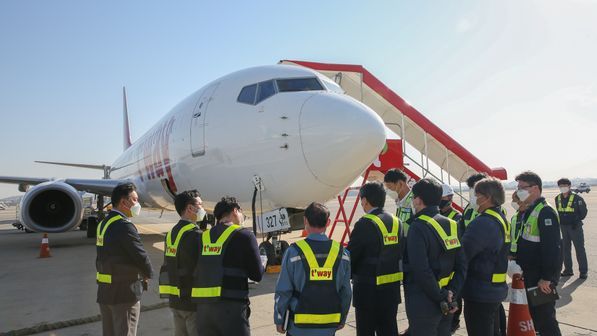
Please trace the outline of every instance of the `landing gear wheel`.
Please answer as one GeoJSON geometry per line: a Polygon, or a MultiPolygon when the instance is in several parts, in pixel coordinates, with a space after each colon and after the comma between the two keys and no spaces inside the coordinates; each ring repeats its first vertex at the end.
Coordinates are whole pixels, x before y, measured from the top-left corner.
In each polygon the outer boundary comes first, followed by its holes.
{"type": "Polygon", "coordinates": [[[96,236],[97,227],[98,223],[97,222],[97,218],[93,217],[89,217],[87,220],[87,237],[90,238],[95,238],[96,236]]]}
{"type": "Polygon", "coordinates": [[[272,243],[268,241],[263,241],[259,246],[260,254],[263,255],[265,254],[267,257],[267,264],[268,266],[276,264],[275,263],[275,257],[276,259],[275,253],[275,249],[272,243]]]}
{"type": "Polygon", "coordinates": [[[82,231],[86,231],[87,229],[87,219],[83,219],[85,220],[82,220],[81,225],[80,223],[79,229],[82,231]]]}

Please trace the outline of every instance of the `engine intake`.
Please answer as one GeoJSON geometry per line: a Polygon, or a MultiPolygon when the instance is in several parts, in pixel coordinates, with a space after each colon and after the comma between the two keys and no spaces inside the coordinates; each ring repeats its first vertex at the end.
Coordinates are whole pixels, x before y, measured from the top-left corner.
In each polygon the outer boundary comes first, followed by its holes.
{"type": "Polygon", "coordinates": [[[20,206],[20,217],[21,223],[31,230],[38,232],[51,233],[65,232],[76,228],[81,222],[83,214],[83,209],[82,198],[75,188],[61,181],[45,182],[29,189],[22,199],[20,206]]]}

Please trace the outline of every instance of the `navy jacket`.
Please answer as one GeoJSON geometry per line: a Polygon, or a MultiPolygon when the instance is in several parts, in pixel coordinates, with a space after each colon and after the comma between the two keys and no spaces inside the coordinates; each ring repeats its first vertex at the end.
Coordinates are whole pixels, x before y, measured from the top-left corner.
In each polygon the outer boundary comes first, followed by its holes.
{"type": "MultiPolygon", "coordinates": [[[[578,194],[574,194],[574,199],[572,203],[572,208],[574,208],[574,212],[572,213],[563,212],[559,213],[560,225],[569,225],[574,227],[578,226],[583,225],[582,220],[586,217],[587,213],[587,208],[586,203],[582,197],[578,194]]],[[[566,207],[572,194],[573,193],[569,193],[568,197],[564,198],[562,194],[558,195],[561,197],[561,203],[563,207],[566,207]]],[[[556,204],[556,210],[557,208],[557,195],[554,199],[554,204],[556,204]]]]}
{"type": "MultiPolygon", "coordinates": [[[[499,223],[493,218],[488,215],[481,214],[472,221],[467,228],[462,239],[462,244],[468,265],[468,273],[463,291],[463,298],[469,300],[477,302],[492,303],[501,302],[507,297],[508,291],[508,287],[506,283],[494,284],[487,280],[481,280],[473,274],[493,274],[497,262],[501,262],[506,263],[507,254],[500,254],[504,244],[504,232],[499,223]]],[[[501,211],[500,207],[490,208],[501,215],[501,211]]]]}
{"type": "MultiPolygon", "coordinates": [[[[518,240],[517,262],[521,267],[524,273],[538,273],[543,280],[549,280],[557,283],[562,265],[561,244],[561,236],[558,215],[554,209],[546,206],[540,212],[538,218],[538,223],[540,235],[540,242],[533,242],[526,240],[522,237],[518,240]]],[[[545,202],[545,198],[541,197],[529,206],[523,217],[525,223],[535,207],[539,202],[545,202]]]]}

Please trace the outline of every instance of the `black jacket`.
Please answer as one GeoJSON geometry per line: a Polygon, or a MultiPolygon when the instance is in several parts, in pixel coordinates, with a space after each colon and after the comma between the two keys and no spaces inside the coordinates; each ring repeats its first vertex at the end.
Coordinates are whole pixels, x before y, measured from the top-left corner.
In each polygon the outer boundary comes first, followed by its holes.
{"type": "MultiPolygon", "coordinates": [[[[586,203],[582,197],[578,194],[574,194],[574,198],[572,204],[572,208],[574,208],[574,213],[563,212],[559,212],[560,225],[569,225],[575,227],[579,226],[583,224],[582,220],[586,217],[587,213],[587,208],[586,203]]],[[[562,207],[566,207],[570,198],[573,193],[569,193],[568,197],[564,198],[562,194],[558,195],[561,197],[561,203],[562,207]]],[[[554,199],[554,203],[557,211],[557,196],[554,199]]]]}
{"type": "MultiPolygon", "coordinates": [[[[365,261],[368,259],[378,257],[381,251],[381,242],[379,237],[378,228],[369,219],[361,218],[355,224],[347,248],[350,253],[351,261],[351,271],[353,275],[357,274],[375,277],[376,273],[376,266],[365,261]]],[[[401,302],[400,289],[400,285],[394,286],[376,286],[372,284],[362,283],[357,283],[353,285],[353,306],[359,308],[369,308],[374,306],[387,307],[395,307],[401,302]]],[[[392,221],[392,215],[378,208],[370,213],[379,217],[390,231],[391,227],[389,225],[392,221]]],[[[398,237],[402,256],[405,248],[404,223],[400,223],[399,238],[398,237]]]]}
{"type": "MultiPolygon", "coordinates": [[[[561,238],[558,215],[555,209],[545,206],[538,215],[538,223],[540,235],[540,242],[533,242],[526,240],[522,237],[518,240],[517,262],[521,267],[524,273],[529,272],[538,273],[542,279],[557,282],[562,263],[561,248],[561,238]]],[[[523,221],[526,222],[536,205],[540,202],[545,202],[545,198],[541,197],[528,207],[523,216],[523,221]]]]}
{"type": "MultiPolygon", "coordinates": [[[[101,304],[106,304],[135,303],[141,299],[142,289],[141,278],[153,278],[153,273],[151,263],[142,243],[136,227],[127,218],[123,218],[112,223],[108,228],[105,234],[103,246],[96,246],[97,250],[96,264],[99,270],[100,265],[108,267],[114,281],[110,284],[98,283],[97,302],[101,304]],[[131,280],[121,281],[117,281],[117,278],[125,278],[131,280]]],[[[112,217],[121,214],[115,211],[111,211],[104,221],[112,217]]]]}
{"type": "MultiPolygon", "coordinates": [[[[199,252],[198,248],[200,235],[201,231],[197,228],[187,232],[182,236],[176,255],[179,269],[183,275],[179,277],[180,284],[180,288],[189,290],[189,294],[193,284],[193,272],[197,263],[197,256],[199,252]]],[[[178,298],[170,296],[169,301],[169,306],[176,309],[188,311],[196,311],[196,305],[190,301],[190,297],[184,297],[178,298]]],[[[186,225],[192,222],[181,219],[172,229],[172,232],[176,233],[186,225]]],[[[164,265],[166,262],[166,256],[164,259],[164,265]]],[[[173,240],[176,238],[173,235],[173,240]]]]}
{"type": "MultiPolygon", "coordinates": [[[[431,206],[420,211],[411,218],[407,245],[408,265],[406,265],[405,295],[407,296],[407,306],[416,311],[417,315],[430,313],[432,309],[439,312],[439,303],[447,299],[449,289],[457,297],[461,291],[466,275],[466,264],[462,248],[453,253],[446,252],[434,228],[426,222],[417,217],[426,215],[435,219],[442,227],[447,234],[451,234],[448,219],[440,215],[438,207],[431,206]],[[440,270],[452,263],[454,264],[453,268],[454,274],[453,278],[446,287],[440,289],[438,283],[440,270]]],[[[458,237],[462,232],[458,230],[458,237]]]]}

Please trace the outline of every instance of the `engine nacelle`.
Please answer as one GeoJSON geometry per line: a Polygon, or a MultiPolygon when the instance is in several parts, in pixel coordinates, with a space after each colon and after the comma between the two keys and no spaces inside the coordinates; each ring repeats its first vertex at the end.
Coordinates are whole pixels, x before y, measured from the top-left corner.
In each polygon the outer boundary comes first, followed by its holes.
{"type": "Polygon", "coordinates": [[[31,230],[38,232],[51,233],[56,233],[68,231],[74,229],[81,223],[83,215],[83,207],[82,198],[74,187],[60,181],[48,181],[40,184],[29,189],[26,194],[22,197],[19,214],[21,223],[31,230]]]}

